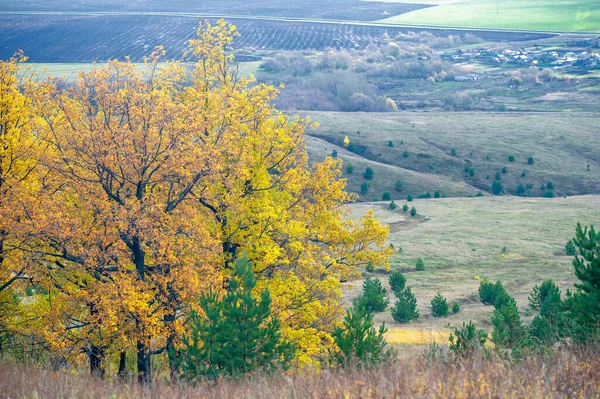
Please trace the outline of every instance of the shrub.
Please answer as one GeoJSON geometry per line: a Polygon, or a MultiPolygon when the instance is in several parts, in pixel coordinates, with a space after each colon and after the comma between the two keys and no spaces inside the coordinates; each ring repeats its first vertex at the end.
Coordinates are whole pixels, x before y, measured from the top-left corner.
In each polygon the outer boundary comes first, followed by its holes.
{"type": "Polygon", "coordinates": [[[387,192],[382,193],[382,201],[387,201],[391,200],[391,193],[386,191],[387,192]]]}
{"type": "Polygon", "coordinates": [[[366,167],[365,171],[363,173],[363,177],[367,180],[371,180],[374,176],[374,172],[372,168],[370,167],[366,167]]]}
{"type": "Polygon", "coordinates": [[[389,141],[388,142],[388,147],[389,147],[393,148],[394,146],[393,142],[391,140],[389,141]]]}
{"type": "Polygon", "coordinates": [[[487,339],[487,333],[482,329],[476,329],[475,325],[470,320],[468,324],[463,323],[461,328],[454,328],[454,332],[450,334],[449,341],[449,350],[453,352],[455,356],[465,358],[470,358],[476,353],[483,350],[485,347],[485,343],[487,339]]]}
{"type": "Polygon", "coordinates": [[[392,291],[396,296],[405,288],[406,280],[405,276],[400,272],[392,272],[390,275],[389,280],[389,284],[392,291]]]}
{"type": "Polygon", "coordinates": [[[271,298],[268,290],[264,290],[257,296],[251,292],[257,284],[251,265],[245,255],[234,263],[235,277],[230,280],[227,293],[221,298],[212,291],[202,294],[199,301],[199,306],[202,312],[191,311],[189,321],[190,334],[183,337],[182,359],[180,365],[183,378],[187,380],[196,380],[200,378],[216,379],[222,376],[238,377],[258,369],[267,371],[289,367],[295,351],[294,346],[282,338],[279,320],[275,315],[271,315],[271,298]]]}
{"type": "Polygon", "coordinates": [[[502,283],[498,280],[495,284],[490,282],[486,278],[480,281],[479,293],[480,301],[484,304],[493,305],[496,307],[502,303],[506,300],[505,295],[507,295],[502,283]]]}
{"type": "Polygon", "coordinates": [[[378,330],[374,329],[373,314],[359,304],[355,304],[353,307],[346,311],[342,327],[336,326],[332,334],[333,339],[339,350],[334,356],[333,360],[336,365],[343,366],[353,366],[366,367],[373,366],[388,360],[391,356],[390,350],[386,348],[387,344],[384,338],[386,330],[384,322],[378,330]]]}
{"type": "Polygon", "coordinates": [[[361,189],[360,190],[362,194],[367,194],[369,190],[369,184],[365,182],[364,181],[361,185],[361,189]]]}
{"type": "Polygon", "coordinates": [[[527,163],[530,165],[534,165],[535,163],[535,162],[534,158],[530,156],[531,157],[528,157],[527,163]]]}
{"type": "Polygon", "coordinates": [[[457,154],[457,152],[455,148],[451,148],[450,153],[451,156],[456,156],[457,154]]]}
{"type": "Polygon", "coordinates": [[[454,301],[452,305],[452,314],[456,314],[456,313],[460,312],[460,304],[458,302],[454,301]]]}
{"type": "Polygon", "coordinates": [[[576,256],[577,254],[577,250],[575,244],[572,242],[574,241],[569,240],[565,245],[565,249],[567,257],[568,256],[576,256]]]}
{"type": "Polygon", "coordinates": [[[407,212],[409,210],[409,206],[406,204],[404,204],[402,208],[403,213],[404,212],[407,212]]]}
{"type": "Polygon", "coordinates": [[[502,183],[499,181],[497,180],[492,183],[491,190],[494,195],[502,195],[502,194],[504,190],[502,183]]]}
{"type": "Polygon", "coordinates": [[[394,185],[394,190],[398,192],[401,192],[403,189],[403,182],[399,180],[397,180],[394,185]]]}
{"type": "Polygon", "coordinates": [[[409,156],[409,154],[408,150],[405,150],[403,153],[403,157],[406,158],[410,157],[409,156]]]}
{"type": "Polygon", "coordinates": [[[548,190],[544,192],[543,195],[544,198],[553,198],[555,196],[554,191],[550,190],[548,190]]]}
{"type": "Polygon", "coordinates": [[[338,156],[338,152],[335,150],[333,150],[331,156],[332,158],[336,158],[338,156]]]}
{"type": "Polygon", "coordinates": [[[418,258],[416,262],[415,267],[416,271],[423,271],[425,269],[424,264],[424,262],[422,258],[418,258]]]}
{"type": "Polygon", "coordinates": [[[526,177],[527,173],[526,174],[526,170],[523,170],[521,176],[522,177],[526,177]]]}
{"type": "Polygon", "coordinates": [[[532,292],[529,296],[529,304],[530,308],[535,310],[539,310],[542,305],[547,298],[551,296],[558,297],[560,301],[560,290],[558,286],[550,279],[545,281],[540,285],[535,285],[532,290],[532,292]]]}
{"type": "Polygon", "coordinates": [[[410,194],[408,195],[406,200],[409,202],[413,201],[413,196],[410,194]]]}
{"type": "Polygon", "coordinates": [[[367,311],[372,312],[381,312],[385,310],[389,303],[389,299],[387,297],[387,290],[382,287],[380,280],[376,278],[374,279],[367,277],[363,283],[363,290],[361,296],[357,300],[357,304],[366,308],[367,311]]]}
{"type": "Polygon", "coordinates": [[[393,200],[392,200],[389,205],[389,207],[391,210],[395,210],[397,207],[397,206],[393,200]]]}
{"type": "Polygon", "coordinates": [[[417,215],[417,211],[415,207],[412,207],[410,211],[410,215],[413,217],[417,215]]]}
{"type": "Polygon", "coordinates": [[[508,161],[511,162],[511,163],[515,161],[515,157],[513,155],[509,155],[508,157],[508,161]]]}
{"type": "Polygon", "coordinates": [[[434,194],[434,198],[441,198],[442,196],[441,192],[439,191],[435,191],[434,194]]]}
{"type": "Polygon", "coordinates": [[[445,298],[438,292],[436,296],[432,299],[431,303],[432,315],[435,317],[446,317],[449,312],[449,307],[445,298]]]}
{"type": "Polygon", "coordinates": [[[348,164],[346,167],[346,171],[348,174],[352,174],[354,169],[354,168],[352,164],[348,164]]]}
{"type": "Polygon", "coordinates": [[[483,193],[481,191],[477,191],[479,192],[474,196],[477,197],[483,197],[483,193]]]}
{"type": "Polygon", "coordinates": [[[396,294],[397,298],[398,298],[393,307],[391,313],[394,320],[399,323],[407,323],[415,319],[419,318],[419,311],[416,309],[417,305],[417,301],[410,288],[408,287],[396,294]]]}

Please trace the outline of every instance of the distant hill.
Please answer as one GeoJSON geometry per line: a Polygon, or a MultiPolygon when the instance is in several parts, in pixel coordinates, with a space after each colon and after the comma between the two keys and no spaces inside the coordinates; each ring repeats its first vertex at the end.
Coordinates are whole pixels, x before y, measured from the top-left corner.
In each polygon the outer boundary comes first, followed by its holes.
{"type": "Polygon", "coordinates": [[[366,200],[380,198],[383,191],[390,191],[394,198],[404,198],[409,194],[415,196],[438,189],[448,196],[470,195],[479,191],[490,192],[497,173],[506,195],[565,196],[600,193],[600,141],[597,137],[598,113],[486,113],[482,112],[448,113],[427,112],[373,113],[347,113],[311,112],[306,114],[321,125],[311,135],[329,143],[331,147],[309,145],[309,152],[317,159],[343,144],[344,137],[348,136],[351,144],[348,149],[354,150],[356,154],[337,149],[339,156],[355,167],[352,174],[344,174],[352,191],[359,191],[364,180],[362,173],[367,164],[371,165],[375,172],[370,191],[360,199],[366,200]],[[406,183],[402,193],[394,193],[394,183],[398,179],[406,183]],[[519,184],[526,192],[520,192],[519,184]],[[533,164],[527,162],[531,156],[533,164]]]}

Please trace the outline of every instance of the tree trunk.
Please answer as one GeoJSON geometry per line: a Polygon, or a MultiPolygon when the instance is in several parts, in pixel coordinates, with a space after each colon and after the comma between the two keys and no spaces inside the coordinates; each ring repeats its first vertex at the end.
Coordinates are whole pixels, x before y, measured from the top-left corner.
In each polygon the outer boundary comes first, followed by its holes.
{"type": "Polygon", "coordinates": [[[104,368],[102,366],[102,361],[104,357],[104,353],[102,349],[96,346],[92,345],[88,353],[89,362],[91,375],[97,377],[104,378],[105,372],[104,368]]]}
{"type": "Polygon", "coordinates": [[[126,367],[127,353],[124,351],[120,353],[119,365],[118,372],[117,374],[119,378],[124,379],[126,376],[126,367]]]}
{"type": "Polygon", "coordinates": [[[175,338],[173,334],[170,334],[167,339],[166,349],[169,363],[170,375],[171,380],[174,381],[179,377],[179,371],[178,366],[180,353],[175,349],[174,342],[175,338]]]}
{"type": "Polygon", "coordinates": [[[139,340],[137,343],[137,367],[138,383],[143,384],[149,384],[151,379],[150,360],[150,355],[146,346],[139,340]]]}
{"type": "Polygon", "coordinates": [[[9,233],[4,230],[0,230],[0,267],[3,263],[5,258],[4,243],[5,240],[9,233]]]}

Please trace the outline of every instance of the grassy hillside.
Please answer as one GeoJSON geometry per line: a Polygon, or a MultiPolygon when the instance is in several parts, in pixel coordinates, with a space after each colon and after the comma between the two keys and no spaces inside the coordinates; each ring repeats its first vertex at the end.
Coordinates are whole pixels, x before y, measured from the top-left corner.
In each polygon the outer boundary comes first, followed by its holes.
{"type": "Polygon", "coordinates": [[[333,151],[337,151],[339,159],[343,160],[343,177],[347,179],[347,190],[360,194],[362,184],[366,182],[369,186],[368,193],[359,195],[361,199],[366,201],[379,200],[384,192],[390,192],[394,199],[405,198],[407,193],[420,193],[440,191],[447,196],[459,197],[476,195],[479,190],[460,181],[454,181],[448,177],[422,173],[407,169],[370,160],[355,154],[339,146],[317,138],[311,137],[307,142],[307,150],[312,161],[322,161],[326,156],[331,156],[333,151]],[[363,177],[363,173],[368,166],[374,170],[374,178],[368,181],[363,177]],[[394,190],[394,185],[397,180],[402,181],[404,187],[401,193],[394,190]],[[353,172],[348,174],[347,166],[352,164],[353,172]]]}
{"type": "Polygon", "coordinates": [[[422,1],[416,1],[421,4],[437,4],[437,6],[423,9],[385,19],[383,21],[388,23],[411,24],[476,28],[490,28],[536,30],[561,31],[600,31],[600,3],[595,0],[569,0],[555,1],[533,0],[444,0],[422,1]]]}
{"type": "MultiPolygon", "coordinates": [[[[541,189],[542,185],[552,181],[555,196],[600,193],[600,142],[597,138],[598,113],[489,113],[479,112],[451,113],[433,112],[367,113],[337,113],[315,112],[307,114],[314,120],[320,123],[320,127],[310,134],[337,145],[342,145],[344,137],[348,136],[353,147],[362,157],[381,164],[391,165],[429,175],[444,176],[455,184],[461,181],[482,191],[489,191],[498,172],[506,193],[516,194],[518,185],[525,187],[531,184],[530,196],[541,196],[548,192],[547,188],[541,189]],[[528,163],[528,157],[533,157],[534,165],[528,163]],[[508,161],[512,154],[514,162],[508,161]],[[506,173],[501,172],[506,166],[506,173]],[[393,147],[388,146],[391,140],[393,147]]],[[[425,183],[416,178],[414,186],[407,183],[406,188],[396,196],[404,199],[409,193],[414,196],[433,190],[425,183]]],[[[393,192],[394,180],[380,174],[386,182],[376,183],[375,190],[362,199],[372,199],[374,194],[381,195],[381,190],[393,192]]],[[[350,189],[354,189],[364,182],[360,169],[355,167],[354,175],[348,175],[350,189]]],[[[460,195],[447,190],[446,196],[460,195]]],[[[374,181],[379,177],[376,169],[374,181]]]]}
{"type": "MultiPolygon", "coordinates": [[[[379,221],[390,224],[390,241],[396,250],[391,262],[392,268],[403,272],[418,301],[421,318],[407,325],[394,322],[389,309],[376,315],[377,322],[385,321],[390,331],[388,338],[391,343],[414,345],[419,332],[449,333],[449,327],[473,320],[478,326],[489,329],[493,307],[481,305],[478,296],[479,279],[487,278],[492,281],[502,280],[508,292],[515,297],[520,308],[525,310],[532,287],[550,277],[564,290],[576,281],[572,271],[572,258],[565,255],[564,244],[573,237],[577,222],[600,226],[600,196],[580,196],[555,199],[503,197],[416,200],[411,203],[419,212],[414,218],[398,210],[390,211],[386,203],[361,203],[352,205],[353,216],[358,217],[373,208],[379,221]],[[450,301],[458,301],[461,305],[461,312],[443,319],[433,319],[430,310],[430,301],[438,291],[450,301]],[[415,261],[420,257],[425,261],[425,271],[414,272],[415,261]]],[[[361,280],[346,284],[345,300],[348,305],[361,290],[361,280]]],[[[375,274],[389,290],[387,273],[376,270],[375,274]]],[[[390,295],[392,305],[394,298],[390,295]]]]}

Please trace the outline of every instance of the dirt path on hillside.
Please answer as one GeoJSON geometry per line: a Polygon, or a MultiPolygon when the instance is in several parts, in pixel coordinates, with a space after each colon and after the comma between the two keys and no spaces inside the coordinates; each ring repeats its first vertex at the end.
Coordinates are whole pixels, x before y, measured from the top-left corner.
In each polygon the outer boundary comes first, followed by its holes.
{"type": "MultiPolygon", "coordinates": [[[[408,231],[413,229],[419,225],[426,222],[430,220],[430,218],[421,215],[417,215],[414,217],[410,217],[404,220],[388,223],[390,229],[389,233],[393,233],[401,231],[408,231]]],[[[403,213],[399,207],[397,210],[390,210],[389,205],[385,204],[380,204],[381,207],[388,212],[395,213],[402,215],[403,213]]]]}

